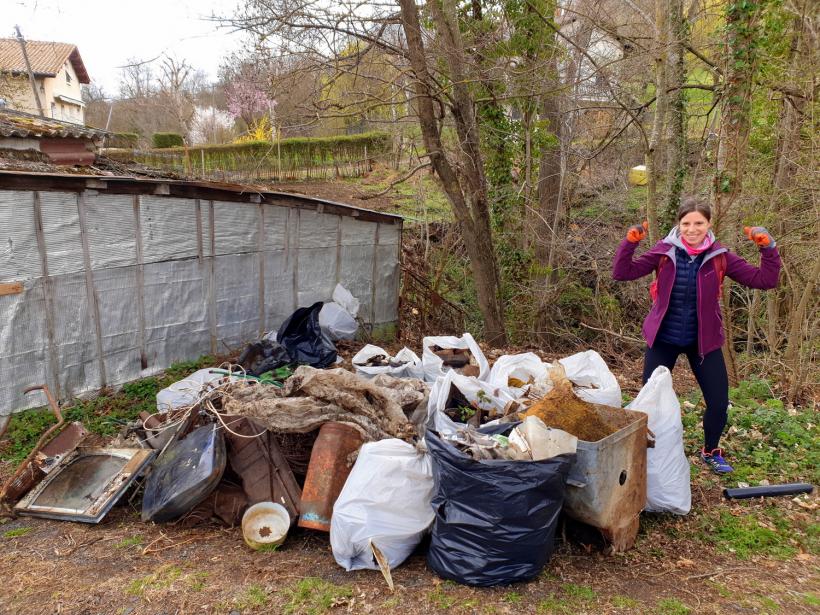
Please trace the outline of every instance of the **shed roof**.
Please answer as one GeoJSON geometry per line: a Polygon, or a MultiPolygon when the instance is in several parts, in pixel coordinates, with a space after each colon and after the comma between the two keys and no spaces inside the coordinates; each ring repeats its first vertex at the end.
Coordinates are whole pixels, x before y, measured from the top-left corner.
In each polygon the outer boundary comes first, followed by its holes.
{"type": "Polygon", "coordinates": [[[72,174],[26,172],[0,170],[0,190],[75,191],[93,190],[99,193],[140,195],[161,195],[215,201],[223,201],[252,204],[267,203],[354,218],[363,221],[402,225],[403,217],[399,215],[365,209],[337,202],[295,194],[272,191],[259,187],[215,182],[141,178],[122,176],[96,176],[72,174]]]}
{"type": "Polygon", "coordinates": [[[107,132],[102,130],[86,127],[82,125],[39,116],[19,111],[4,108],[0,108],[0,137],[39,138],[74,138],[94,140],[101,139],[107,132]]]}
{"type": "MultiPolygon", "coordinates": [[[[26,49],[33,73],[37,76],[44,77],[56,77],[66,61],[70,61],[80,83],[89,84],[90,78],[82,60],[77,46],[69,43],[46,41],[26,41],[26,49]]],[[[27,71],[21,47],[19,41],[13,38],[0,38],[0,72],[26,73],[27,71]]]]}

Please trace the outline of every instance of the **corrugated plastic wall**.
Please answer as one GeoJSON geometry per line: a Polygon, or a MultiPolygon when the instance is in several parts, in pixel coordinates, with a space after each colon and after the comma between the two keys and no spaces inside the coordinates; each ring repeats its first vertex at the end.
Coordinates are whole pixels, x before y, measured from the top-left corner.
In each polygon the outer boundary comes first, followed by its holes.
{"type": "Polygon", "coordinates": [[[401,225],[358,220],[354,217],[271,204],[238,203],[148,195],[16,190],[0,190],[0,283],[23,283],[23,292],[0,295],[0,416],[46,403],[42,393],[23,395],[25,387],[45,383],[63,400],[156,373],[176,361],[237,349],[269,330],[276,329],[293,310],[329,298],[339,281],[361,301],[360,317],[373,326],[397,322],[401,225]]]}

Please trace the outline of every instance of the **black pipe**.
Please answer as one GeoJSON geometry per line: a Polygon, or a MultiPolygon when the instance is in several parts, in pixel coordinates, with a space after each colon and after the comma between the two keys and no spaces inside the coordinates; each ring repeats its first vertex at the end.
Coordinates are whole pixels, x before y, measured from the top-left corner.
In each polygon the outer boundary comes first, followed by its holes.
{"type": "Polygon", "coordinates": [[[792,495],[803,493],[811,493],[813,490],[813,485],[806,483],[790,483],[792,484],[769,485],[740,488],[727,488],[723,490],[723,494],[726,498],[735,499],[743,499],[761,497],[792,495]]]}

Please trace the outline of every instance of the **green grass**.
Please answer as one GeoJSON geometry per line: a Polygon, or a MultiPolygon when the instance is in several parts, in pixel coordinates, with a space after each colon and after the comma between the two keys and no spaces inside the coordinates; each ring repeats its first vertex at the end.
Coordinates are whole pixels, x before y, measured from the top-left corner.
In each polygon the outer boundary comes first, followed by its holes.
{"type": "Polygon", "coordinates": [[[258,609],[265,606],[269,600],[268,594],[263,587],[257,584],[252,584],[244,589],[235,600],[235,605],[238,610],[242,611],[258,609]]]}
{"type": "MultiPolygon", "coordinates": [[[[820,480],[820,428],[813,408],[786,408],[781,400],[774,396],[768,381],[758,378],[741,381],[738,387],[730,389],[730,398],[732,405],[729,412],[728,431],[721,442],[735,470],[733,474],[725,479],[732,485],[741,482],[756,484],[765,479],[772,483],[789,482],[806,482],[817,484],[820,480]]],[[[694,393],[688,400],[695,408],[684,407],[684,422],[687,446],[692,451],[698,450],[702,443],[702,432],[698,424],[702,420],[703,406],[699,393],[694,393]]]]}
{"type": "Polygon", "coordinates": [[[758,596],[757,600],[763,609],[763,613],[778,613],[781,609],[780,605],[772,599],[766,596],[758,596]]]}
{"type": "Polygon", "coordinates": [[[118,543],[114,545],[115,548],[120,549],[130,548],[129,547],[142,545],[144,541],[143,537],[140,535],[136,535],[124,539],[118,543]]]}
{"type": "Polygon", "coordinates": [[[14,538],[21,537],[33,532],[34,528],[30,527],[21,527],[19,528],[11,529],[3,533],[3,538],[14,538]]]}
{"type": "MultiPolygon", "coordinates": [[[[452,208],[445,194],[431,175],[424,171],[420,171],[406,181],[395,185],[387,194],[396,206],[396,213],[414,221],[443,222],[448,222],[453,220],[452,208]]],[[[362,191],[370,194],[381,192],[388,188],[389,184],[403,175],[404,171],[400,174],[386,167],[373,172],[365,181],[358,178],[347,178],[347,183],[354,184],[362,191]]]]}
{"type": "Polygon", "coordinates": [[[554,613],[563,614],[575,613],[575,608],[567,601],[556,597],[555,594],[550,594],[550,596],[540,601],[536,608],[536,613],[545,615],[554,613]]]}
{"type": "MultiPolygon", "coordinates": [[[[61,409],[65,422],[80,421],[88,431],[104,436],[115,436],[125,424],[136,419],[141,410],[151,413],[156,411],[155,396],[161,389],[199,369],[214,364],[214,358],[205,356],[195,360],[176,363],[169,367],[162,376],[146,378],[125,384],[119,392],[104,392],[94,398],[85,400],[75,400],[61,409]]],[[[0,447],[0,460],[6,460],[16,464],[21,462],[29,453],[39,438],[56,421],[50,409],[40,408],[14,414],[9,423],[8,429],[0,447]]]]}
{"type": "Polygon", "coordinates": [[[639,606],[639,602],[636,600],[627,596],[619,595],[615,595],[609,600],[613,607],[620,609],[634,609],[639,606]]]}
{"type": "Polygon", "coordinates": [[[205,588],[207,579],[210,573],[204,571],[200,571],[192,574],[187,577],[188,582],[191,590],[195,592],[201,591],[205,588]]]}
{"type": "MultiPolygon", "coordinates": [[[[703,489],[737,486],[740,481],[754,486],[765,480],[772,484],[795,482],[820,483],[820,430],[814,409],[810,407],[788,408],[775,394],[769,382],[759,378],[749,378],[730,390],[731,404],[727,431],[720,443],[735,470],[732,474],[720,477],[707,472],[698,463],[692,466],[693,482],[703,489]]],[[[738,501],[715,508],[696,511],[698,523],[685,525],[678,531],[682,537],[689,535],[745,559],[758,554],[785,560],[801,550],[813,553],[820,553],[820,528],[809,515],[791,514],[782,506],[783,498],[770,498],[762,505],[757,501],[738,501]]],[[[682,400],[685,447],[693,455],[702,445],[702,427],[703,402],[698,391],[682,400]]]]}
{"type": "Polygon", "coordinates": [[[587,586],[568,583],[563,585],[562,588],[569,598],[580,601],[591,601],[597,598],[596,592],[591,588],[587,586]]]}
{"type": "Polygon", "coordinates": [[[688,615],[692,612],[691,609],[678,599],[672,598],[667,598],[658,601],[653,612],[659,615],[688,615]]]}
{"type": "Polygon", "coordinates": [[[751,511],[745,511],[737,517],[725,509],[717,511],[717,515],[703,515],[700,521],[703,535],[707,541],[712,543],[722,550],[726,550],[737,555],[740,559],[747,559],[754,555],[764,555],[784,560],[792,557],[799,551],[792,541],[797,541],[800,537],[792,523],[785,518],[775,505],[771,505],[761,514],[751,511]]]}
{"type": "Polygon", "coordinates": [[[309,577],[299,581],[284,591],[288,601],[284,608],[284,614],[290,614],[303,613],[307,615],[318,615],[327,611],[334,606],[344,604],[354,593],[348,585],[340,586],[316,577],[309,577]]]}
{"type": "Polygon", "coordinates": [[[437,608],[443,610],[447,610],[453,607],[457,602],[457,598],[445,592],[443,586],[439,586],[432,591],[428,592],[427,597],[430,602],[437,608]]]}
{"type": "Polygon", "coordinates": [[[517,592],[511,591],[506,593],[502,596],[502,600],[507,603],[516,604],[521,603],[522,599],[522,595],[517,592]]]}
{"type": "Polygon", "coordinates": [[[126,588],[126,593],[140,598],[144,597],[146,592],[150,590],[160,590],[167,589],[184,574],[182,569],[174,565],[169,564],[162,566],[152,573],[143,577],[133,580],[126,588]]]}

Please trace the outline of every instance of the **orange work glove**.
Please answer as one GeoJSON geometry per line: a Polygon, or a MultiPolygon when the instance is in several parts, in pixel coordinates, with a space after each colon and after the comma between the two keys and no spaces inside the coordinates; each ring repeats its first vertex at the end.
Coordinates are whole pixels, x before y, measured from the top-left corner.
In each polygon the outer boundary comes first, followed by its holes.
{"type": "Polygon", "coordinates": [[[776,243],[771,235],[765,227],[757,226],[753,227],[744,227],[744,232],[747,238],[757,244],[761,248],[775,247],[776,243]]]}
{"type": "Polygon", "coordinates": [[[627,240],[632,243],[637,243],[646,237],[648,229],[648,222],[644,221],[641,225],[635,225],[630,227],[626,235],[627,240]]]}

